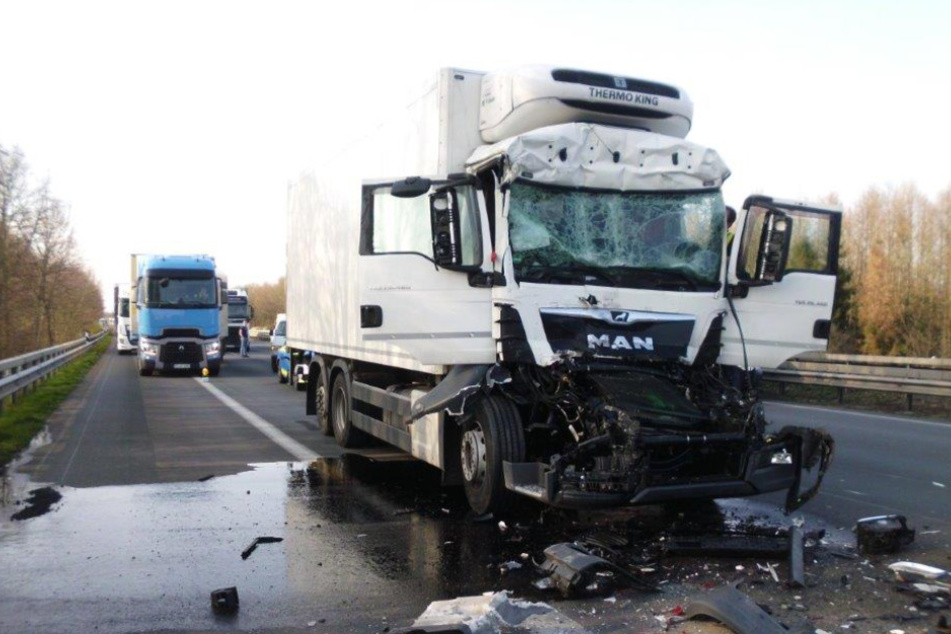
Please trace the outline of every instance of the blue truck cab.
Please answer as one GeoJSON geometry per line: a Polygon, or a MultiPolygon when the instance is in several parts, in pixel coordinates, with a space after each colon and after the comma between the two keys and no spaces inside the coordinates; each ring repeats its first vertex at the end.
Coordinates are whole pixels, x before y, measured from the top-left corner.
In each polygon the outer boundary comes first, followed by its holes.
{"type": "Polygon", "coordinates": [[[227,307],[222,281],[218,277],[214,258],[206,255],[149,255],[133,257],[136,305],[134,327],[138,334],[138,369],[141,376],[149,376],[155,371],[200,372],[205,368],[214,377],[220,372],[222,356],[222,309],[227,307]]]}

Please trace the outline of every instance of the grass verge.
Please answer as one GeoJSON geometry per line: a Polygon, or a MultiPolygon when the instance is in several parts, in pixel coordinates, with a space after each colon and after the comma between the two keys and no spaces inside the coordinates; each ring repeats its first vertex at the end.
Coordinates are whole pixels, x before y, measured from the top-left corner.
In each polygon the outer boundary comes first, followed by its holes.
{"type": "Polygon", "coordinates": [[[29,445],[31,440],[42,428],[48,419],[75,388],[109,347],[112,339],[106,335],[89,350],[63,367],[14,405],[7,402],[0,416],[0,467],[4,466],[20,451],[29,445]]]}

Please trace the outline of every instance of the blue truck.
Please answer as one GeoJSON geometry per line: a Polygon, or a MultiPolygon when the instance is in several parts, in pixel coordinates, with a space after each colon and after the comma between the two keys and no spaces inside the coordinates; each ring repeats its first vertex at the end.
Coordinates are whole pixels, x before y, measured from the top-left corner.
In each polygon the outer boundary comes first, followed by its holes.
{"type": "Polygon", "coordinates": [[[224,338],[227,332],[227,297],[225,284],[217,272],[214,258],[207,255],[132,255],[132,282],[135,299],[132,318],[132,330],[138,337],[138,371],[141,376],[148,376],[157,371],[199,373],[206,368],[211,376],[219,375],[224,349],[224,338]]]}

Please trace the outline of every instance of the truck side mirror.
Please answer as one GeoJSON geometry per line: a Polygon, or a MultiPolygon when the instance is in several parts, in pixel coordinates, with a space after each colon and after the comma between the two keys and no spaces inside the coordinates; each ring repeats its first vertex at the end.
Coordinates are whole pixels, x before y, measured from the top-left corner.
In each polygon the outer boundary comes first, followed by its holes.
{"type": "Polygon", "coordinates": [[[456,215],[457,201],[455,190],[448,188],[436,192],[430,196],[430,206],[433,242],[433,259],[437,265],[450,267],[461,265],[460,232],[456,215]]]}
{"type": "Polygon", "coordinates": [[[755,280],[762,283],[776,283],[782,280],[787,262],[792,234],[793,219],[782,211],[770,210],[767,214],[763,224],[757,261],[755,280]]]}

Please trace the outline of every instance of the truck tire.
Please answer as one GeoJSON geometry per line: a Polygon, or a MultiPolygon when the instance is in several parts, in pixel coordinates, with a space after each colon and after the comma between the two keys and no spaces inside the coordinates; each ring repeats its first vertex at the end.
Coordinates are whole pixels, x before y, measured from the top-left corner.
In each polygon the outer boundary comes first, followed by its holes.
{"type": "MultiPolygon", "coordinates": [[[[326,436],[334,436],[334,428],[331,422],[328,407],[327,391],[323,384],[322,377],[318,376],[317,379],[319,382],[316,388],[315,401],[315,409],[317,414],[320,431],[326,436]]],[[[312,371],[311,376],[315,376],[312,371]]]]}
{"type": "Polygon", "coordinates": [[[503,462],[524,462],[525,450],[524,432],[520,415],[514,404],[498,395],[481,399],[475,406],[474,416],[466,423],[461,436],[459,448],[465,494],[472,509],[479,515],[489,513],[502,514],[509,510],[517,500],[517,496],[504,487],[503,462]]]}
{"type": "Polygon", "coordinates": [[[142,377],[150,376],[154,373],[151,369],[140,367],[139,370],[139,376],[144,376],[142,377]]]}
{"type": "Polygon", "coordinates": [[[332,391],[330,417],[332,421],[333,432],[337,442],[342,448],[356,448],[364,445],[367,439],[366,434],[352,425],[350,414],[351,403],[348,378],[343,372],[339,372],[334,379],[332,391]]]}

